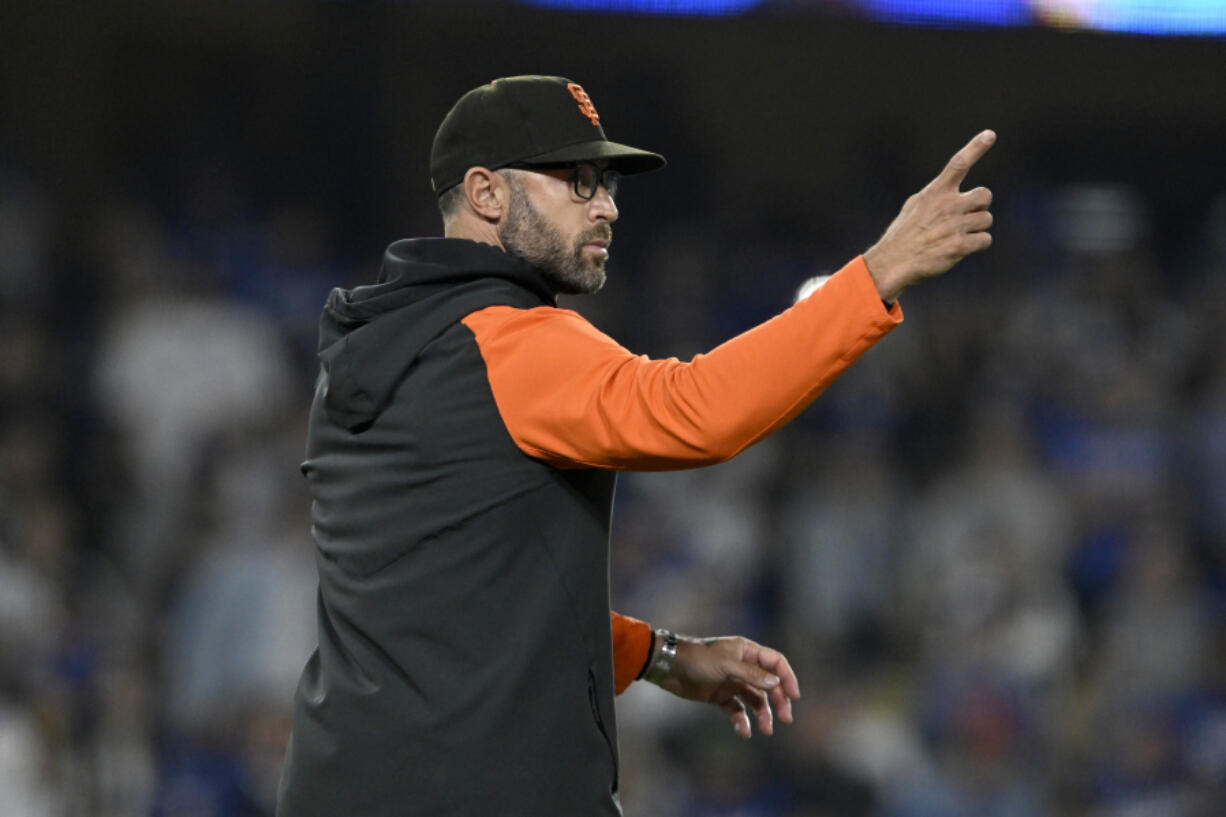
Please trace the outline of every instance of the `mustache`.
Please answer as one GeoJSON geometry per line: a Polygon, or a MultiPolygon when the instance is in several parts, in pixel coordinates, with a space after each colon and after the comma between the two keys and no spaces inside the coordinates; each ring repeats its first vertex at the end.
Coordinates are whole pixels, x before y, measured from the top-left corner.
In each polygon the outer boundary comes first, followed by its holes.
{"type": "Polygon", "coordinates": [[[612,229],[610,225],[605,224],[597,227],[581,235],[577,243],[580,246],[595,240],[602,240],[611,246],[612,238],[612,229]]]}

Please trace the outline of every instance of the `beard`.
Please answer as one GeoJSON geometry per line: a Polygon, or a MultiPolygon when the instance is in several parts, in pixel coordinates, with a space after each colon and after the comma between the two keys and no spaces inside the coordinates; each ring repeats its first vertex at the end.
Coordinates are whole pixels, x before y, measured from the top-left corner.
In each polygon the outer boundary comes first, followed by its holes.
{"type": "Polygon", "coordinates": [[[542,271],[550,284],[558,294],[592,294],[602,288],[606,280],[605,257],[588,258],[583,249],[587,243],[598,239],[611,240],[612,228],[607,224],[602,224],[580,235],[569,248],[557,227],[549,223],[533,205],[518,179],[512,174],[506,174],[512,194],[507,216],[499,230],[499,237],[506,251],[523,259],[542,271]]]}

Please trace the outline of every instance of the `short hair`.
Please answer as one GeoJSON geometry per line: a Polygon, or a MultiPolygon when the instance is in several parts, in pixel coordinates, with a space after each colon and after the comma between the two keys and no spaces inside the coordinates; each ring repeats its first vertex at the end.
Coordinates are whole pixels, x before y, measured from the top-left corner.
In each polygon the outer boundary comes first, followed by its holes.
{"type": "Polygon", "coordinates": [[[438,197],[438,206],[445,222],[456,214],[464,197],[464,185],[461,183],[452,186],[441,193],[438,197]]]}

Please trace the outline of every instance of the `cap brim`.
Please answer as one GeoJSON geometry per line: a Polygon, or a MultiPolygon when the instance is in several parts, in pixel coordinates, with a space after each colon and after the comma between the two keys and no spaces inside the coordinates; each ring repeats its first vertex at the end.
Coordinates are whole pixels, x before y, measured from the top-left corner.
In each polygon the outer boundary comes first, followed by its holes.
{"type": "Polygon", "coordinates": [[[646,172],[662,168],[666,165],[666,160],[662,155],[606,140],[594,140],[588,142],[578,143],[520,160],[529,163],[560,163],[593,160],[607,159],[611,167],[624,175],[646,172]]]}

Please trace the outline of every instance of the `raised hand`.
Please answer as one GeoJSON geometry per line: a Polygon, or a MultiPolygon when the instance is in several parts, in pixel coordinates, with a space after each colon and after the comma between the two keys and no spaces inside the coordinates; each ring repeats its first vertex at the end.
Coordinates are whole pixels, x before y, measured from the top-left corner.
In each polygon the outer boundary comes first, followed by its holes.
{"type": "Polygon", "coordinates": [[[864,259],[883,301],[892,301],[907,287],[925,278],[942,274],[968,255],[986,249],[993,241],[988,231],[994,220],[989,210],[992,200],[991,192],[982,186],[963,193],[960,187],[968,172],[995,142],[996,133],[985,129],[953,156],[940,174],[921,190],[907,199],[898,215],[875,245],[864,253],[864,259]]]}

